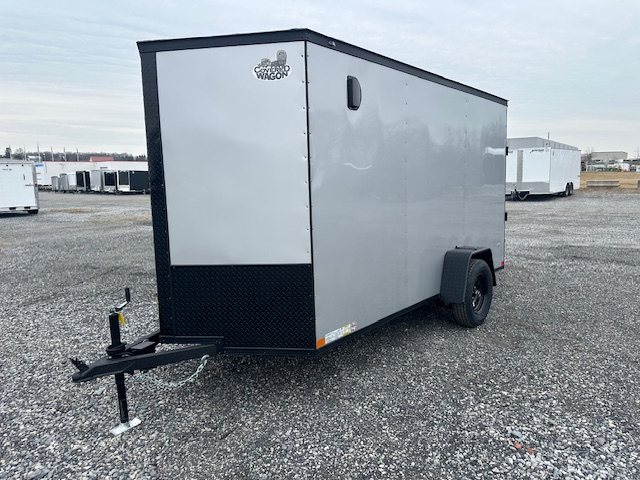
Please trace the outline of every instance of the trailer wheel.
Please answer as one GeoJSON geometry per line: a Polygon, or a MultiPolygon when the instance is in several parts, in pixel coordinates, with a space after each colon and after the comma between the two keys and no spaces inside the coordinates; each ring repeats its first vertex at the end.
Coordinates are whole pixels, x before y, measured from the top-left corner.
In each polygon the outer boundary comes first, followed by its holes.
{"type": "Polygon", "coordinates": [[[569,195],[570,197],[573,193],[574,188],[572,183],[570,183],[569,186],[569,195]]]}
{"type": "Polygon", "coordinates": [[[567,182],[567,184],[565,188],[565,192],[564,190],[563,196],[567,197],[571,195],[571,191],[570,186],[567,182]]]}
{"type": "Polygon", "coordinates": [[[483,323],[487,315],[491,305],[493,284],[491,270],[485,261],[477,259],[472,259],[470,263],[466,281],[464,303],[453,304],[453,311],[455,320],[461,325],[470,328],[477,327],[483,323]]]}

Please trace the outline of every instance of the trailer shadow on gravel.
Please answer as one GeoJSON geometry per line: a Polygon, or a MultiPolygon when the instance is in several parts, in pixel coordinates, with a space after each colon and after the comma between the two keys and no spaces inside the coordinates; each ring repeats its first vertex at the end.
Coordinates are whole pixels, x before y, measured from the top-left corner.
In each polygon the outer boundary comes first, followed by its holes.
{"type": "Polygon", "coordinates": [[[0,213],[0,219],[13,218],[19,218],[24,216],[28,216],[30,215],[26,212],[22,213],[24,212],[8,213],[4,212],[0,213]]]}

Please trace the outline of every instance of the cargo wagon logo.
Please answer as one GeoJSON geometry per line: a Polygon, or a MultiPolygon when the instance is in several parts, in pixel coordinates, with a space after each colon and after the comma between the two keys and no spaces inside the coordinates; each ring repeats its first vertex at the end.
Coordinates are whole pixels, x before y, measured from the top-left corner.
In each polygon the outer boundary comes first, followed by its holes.
{"type": "Polygon", "coordinates": [[[288,76],[291,70],[290,65],[287,65],[287,53],[283,50],[278,50],[276,53],[276,60],[271,60],[268,58],[263,58],[258,65],[253,68],[253,73],[254,77],[260,80],[280,80],[288,76]]]}

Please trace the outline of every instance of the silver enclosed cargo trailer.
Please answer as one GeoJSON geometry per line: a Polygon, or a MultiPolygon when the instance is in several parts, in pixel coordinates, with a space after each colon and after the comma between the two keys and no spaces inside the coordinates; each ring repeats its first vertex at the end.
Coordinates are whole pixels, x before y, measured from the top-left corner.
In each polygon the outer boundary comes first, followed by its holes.
{"type": "Polygon", "coordinates": [[[504,265],[504,191],[507,106],[505,100],[305,29],[261,34],[147,42],[140,43],[144,89],[158,277],[161,337],[166,341],[206,341],[217,337],[224,338],[225,349],[313,351],[441,295],[445,253],[461,246],[488,250],[483,260],[492,272],[504,265]],[[196,171],[209,178],[208,184],[195,185],[186,171],[196,171]]]}
{"type": "Polygon", "coordinates": [[[204,352],[308,355],[322,352],[346,338],[367,330],[436,298],[453,307],[456,320],[470,328],[482,324],[489,310],[496,271],[504,266],[505,170],[507,100],[309,30],[301,30],[138,43],[141,56],[159,308],[159,332],[126,347],[120,341],[116,309],[110,317],[112,340],[109,357],[90,366],[76,360],[75,382],[115,373],[121,400],[124,396],[123,373],[197,356],[204,352]],[[151,353],[160,342],[203,344],[163,353],[151,353]],[[195,182],[192,171],[208,181],[195,182]]]}

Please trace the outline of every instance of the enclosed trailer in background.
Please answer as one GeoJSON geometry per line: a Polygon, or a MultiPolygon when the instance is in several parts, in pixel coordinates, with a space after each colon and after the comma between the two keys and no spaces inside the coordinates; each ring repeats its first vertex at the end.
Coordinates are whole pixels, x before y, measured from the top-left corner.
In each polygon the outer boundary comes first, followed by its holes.
{"type": "Polygon", "coordinates": [[[0,213],[11,212],[27,212],[31,214],[37,214],[39,209],[39,201],[35,166],[33,162],[18,161],[6,159],[2,159],[0,163],[0,213]]]}
{"type": "Polygon", "coordinates": [[[61,173],[74,174],[78,171],[96,171],[103,170],[112,171],[125,170],[148,171],[148,165],[146,161],[103,161],[99,162],[83,161],[75,162],[77,161],[44,161],[36,164],[36,171],[39,186],[46,188],[51,186],[51,177],[55,175],[59,177],[61,173]]]}
{"type": "Polygon", "coordinates": [[[91,170],[89,175],[90,179],[90,192],[102,192],[102,172],[99,170],[91,170]]]}
{"type": "Polygon", "coordinates": [[[108,171],[100,170],[101,178],[101,192],[108,193],[115,193],[118,189],[118,172],[114,171],[108,171]]]}
{"type": "Polygon", "coordinates": [[[90,171],[76,171],[76,182],[78,191],[87,192],[91,192],[91,178],[90,171]]]}
{"type": "Polygon", "coordinates": [[[75,172],[70,173],[60,173],[58,181],[58,191],[67,192],[75,192],[77,189],[77,182],[76,184],[77,177],[75,172]]]}
{"type": "Polygon", "coordinates": [[[135,192],[148,193],[150,188],[149,183],[149,171],[130,171],[129,181],[130,181],[129,187],[131,192],[135,192]]]}
{"type": "Polygon", "coordinates": [[[570,197],[574,190],[580,188],[581,157],[580,150],[576,147],[564,144],[539,137],[526,137],[522,138],[511,138],[507,140],[509,150],[506,163],[506,195],[523,200],[530,195],[559,194],[570,197]]]}
{"type": "Polygon", "coordinates": [[[58,191],[66,192],[67,191],[69,187],[68,174],[66,173],[61,173],[58,177],[58,191]]]}
{"type": "Polygon", "coordinates": [[[127,171],[118,171],[118,180],[117,191],[123,193],[144,193],[149,191],[149,176],[148,171],[133,171],[127,170],[127,171]]]}
{"type": "Polygon", "coordinates": [[[267,33],[159,41],[140,42],[159,308],[159,332],[125,346],[120,340],[117,307],[109,317],[113,341],[108,350],[110,356],[89,366],[76,360],[75,382],[115,373],[121,406],[124,398],[124,373],[200,356],[205,353],[301,355],[320,354],[345,340],[437,299],[452,307],[456,321],[469,328],[483,324],[489,310],[497,271],[504,266],[505,170],[507,100],[323,35],[303,29],[267,33]],[[162,342],[202,344],[166,352],[155,352],[155,345],[162,342]],[[194,183],[193,171],[208,181],[194,183]]]}
{"type": "Polygon", "coordinates": [[[129,186],[130,178],[130,171],[117,171],[117,180],[118,182],[117,186],[116,191],[121,192],[130,192],[130,184],[129,186]]]}

